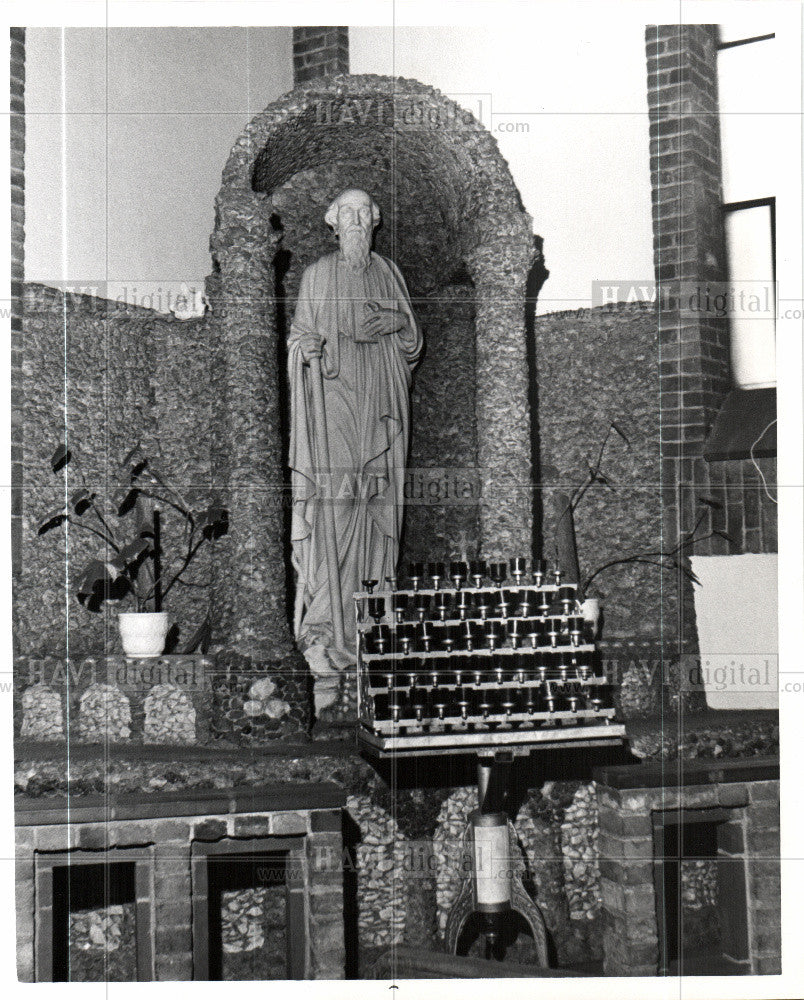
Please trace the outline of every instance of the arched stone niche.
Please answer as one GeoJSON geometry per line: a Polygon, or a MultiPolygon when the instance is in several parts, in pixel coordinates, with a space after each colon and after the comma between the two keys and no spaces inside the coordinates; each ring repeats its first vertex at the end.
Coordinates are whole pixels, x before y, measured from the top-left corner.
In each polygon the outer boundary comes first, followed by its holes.
{"type": "Polygon", "coordinates": [[[508,168],[492,137],[471,115],[433,89],[415,81],[379,76],[342,76],[298,87],[254,118],[237,141],[224,170],[211,242],[214,270],[207,283],[212,322],[217,326],[217,355],[210,376],[219,413],[214,451],[216,475],[229,494],[231,528],[226,559],[221,565],[217,600],[224,613],[224,631],[244,653],[254,649],[281,656],[292,649],[288,625],[287,495],[284,464],[286,404],[284,343],[302,270],[336,245],[322,218],[331,199],[345,187],[363,187],[375,197],[384,218],[374,246],[399,264],[425,332],[426,350],[414,379],[408,506],[402,558],[448,555],[464,547],[488,557],[530,553],[532,543],[531,454],[525,319],[525,283],[533,257],[533,233],[508,168]]]}

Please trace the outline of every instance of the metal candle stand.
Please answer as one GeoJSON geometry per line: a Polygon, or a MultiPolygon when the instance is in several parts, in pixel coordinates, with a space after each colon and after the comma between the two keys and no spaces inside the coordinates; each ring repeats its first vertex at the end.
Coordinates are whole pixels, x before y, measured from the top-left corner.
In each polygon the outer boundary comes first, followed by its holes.
{"type": "Polygon", "coordinates": [[[463,838],[464,854],[471,858],[471,870],[462,879],[459,895],[450,911],[445,933],[446,950],[457,955],[461,932],[473,914],[478,913],[482,919],[488,957],[494,957],[502,917],[512,912],[521,914],[530,927],[535,945],[538,965],[548,966],[547,930],[542,913],[525,889],[516,859],[518,850],[515,830],[502,805],[507,783],[505,773],[513,755],[511,751],[502,751],[494,755],[478,755],[478,809],[471,813],[463,838]]]}
{"type": "Polygon", "coordinates": [[[594,637],[581,617],[573,583],[562,585],[559,570],[548,575],[540,563],[533,563],[532,583],[523,583],[525,560],[509,560],[515,583],[506,585],[508,564],[462,563],[439,563],[411,565],[410,586],[400,589],[392,578],[378,591],[376,581],[364,581],[364,590],[356,594],[359,743],[377,758],[474,752],[478,758],[478,809],[470,815],[463,842],[472,864],[449,916],[446,932],[447,950],[455,954],[463,927],[473,913],[481,914],[488,952],[494,954],[502,914],[519,911],[531,928],[540,964],[547,966],[546,930],[541,911],[525,889],[513,858],[517,857],[516,834],[502,804],[512,758],[531,754],[532,750],[620,745],[626,730],[614,721],[609,682],[596,663],[594,637]],[[429,577],[432,587],[420,586],[429,577]]]}

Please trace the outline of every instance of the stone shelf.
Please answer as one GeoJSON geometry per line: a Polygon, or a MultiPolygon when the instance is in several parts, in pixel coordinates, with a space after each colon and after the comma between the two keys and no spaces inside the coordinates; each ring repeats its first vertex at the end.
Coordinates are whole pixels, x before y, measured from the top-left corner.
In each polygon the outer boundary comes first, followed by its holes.
{"type": "Polygon", "coordinates": [[[341,809],[345,804],[346,796],[343,789],[332,783],[287,782],[257,787],[235,787],[224,790],[179,789],[164,793],[149,794],[95,795],[47,798],[45,806],[42,798],[18,796],[15,802],[15,826],[49,825],[68,821],[72,823],[101,823],[114,820],[151,819],[178,816],[194,816],[208,813],[219,815],[228,814],[341,809]]]}

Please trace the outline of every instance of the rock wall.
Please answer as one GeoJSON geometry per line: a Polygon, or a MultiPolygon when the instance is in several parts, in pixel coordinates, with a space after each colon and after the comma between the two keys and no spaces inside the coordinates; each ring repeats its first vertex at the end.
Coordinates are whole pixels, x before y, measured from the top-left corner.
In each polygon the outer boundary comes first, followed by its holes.
{"type": "MultiPolygon", "coordinates": [[[[106,603],[98,614],[78,605],[74,582],[87,560],[105,552],[99,538],[77,527],[37,537],[38,523],[83,485],[96,492],[112,511],[119,502],[120,460],[139,441],[150,458],[171,478],[191,505],[202,505],[210,494],[209,446],[211,413],[207,382],[209,332],[201,320],[178,321],[149,310],[82,295],[67,295],[41,285],[27,285],[24,298],[22,406],[24,428],[21,572],[14,586],[15,652],[27,655],[85,655],[120,651],[116,619],[117,610],[131,610],[129,603],[119,607],[106,603]],[[52,473],[49,460],[59,444],[66,444],[74,457],[58,476],[52,473]]],[[[180,642],[189,638],[205,616],[209,599],[205,588],[176,586],[167,597],[171,617],[178,625],[180,642]]],[[[181,527],[166,511],[163,518],[163,545],[166,557],[178,565],[184,550],[181,527]]],[[[211,568],[203,549],[185,577],[196,586],[209,580],[211,568]]]]}
{"type": "MultiPolygon", "coordinates": [[[[601,465],[610,487],[598,483],[589,490],[576,510],[575,521],[582,580],[607,561],[661,548],[659,365],[656,314],[650,309],[617,305],[564,314],[549,314],[535,319],[535,345],[538,397],[538,432],[545,554],[552,557],[555,521],[553,502],[555,489],[570,490],[583,482],[613,420],[630,441],[630,447],[612,432],[601,465]]],[[[655,637],[662,621],[673,627],[674,577],[651,566],[631,565],[610,569],[595,579],[589,596],[600,596],[604,607],[606,636],[655,637]]]]}
{"type": "Polygon", "coordinates": [[[425,350],[416,372],[412,393],[412,434],[405,495],[406,501],[402,561],[412,560],[427,561],[437,557],[466,554],[469,558],[477,554],[480,530],[480,481],[477,473],[478,451],[476,408],[477,382],[473,290],[469,284],[452,284],[416,304],[425,339],[425,350]],[[443,384],[445,373],[449,373],[448,385],[443,384]]]}

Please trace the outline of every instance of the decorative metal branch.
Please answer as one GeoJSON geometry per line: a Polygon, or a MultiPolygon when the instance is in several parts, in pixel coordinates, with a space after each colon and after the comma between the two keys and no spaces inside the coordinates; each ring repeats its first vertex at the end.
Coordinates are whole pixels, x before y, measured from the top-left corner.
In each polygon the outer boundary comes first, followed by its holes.
{"type": "MultiPolygon", "coordinates": [[[[733,544],[735,543],[725,531],[714,529],[700,536],[698,532],[707,516],[707,510],[703,509],[700,513],[692,529],[684,534],[672,549],[639,552],[609,560],[589,574],[579,588],[581,598],[598,576],[614,567],[633,564],[653,565],[665,570],[674,570],[680,573],[693,584],[701,583],[684,560],[689,548],[711,537],[721,537],[733,544]]],[[[603,461],[606,450],[613,433],[620,437],[630,451],[631,445],[630,440],[617,423],[611,421],[594,459],[587,461],[587,472],[585,478],[572,492],[559,512],[558,523],[567,516],[572,523],[570,527],[574,540],[574,514],[580,503],[592,486],[599,485],[616,492],[616,483],[603,470],[603,461]]],[[[706,508],[716,508],[720,505],[708,498],[702,498],[698,501],[706,508]]]]}

